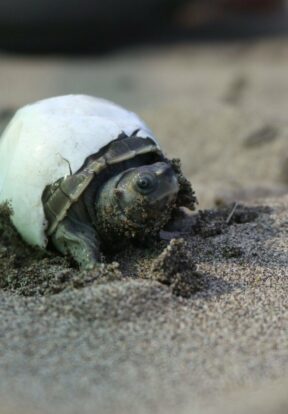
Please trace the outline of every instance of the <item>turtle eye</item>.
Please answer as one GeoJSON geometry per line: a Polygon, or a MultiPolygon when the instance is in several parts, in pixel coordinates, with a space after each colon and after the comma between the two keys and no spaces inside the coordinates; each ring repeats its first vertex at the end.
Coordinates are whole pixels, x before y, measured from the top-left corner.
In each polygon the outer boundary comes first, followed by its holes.
{"type": "Polygon", "coordinates": [[[137,184],[136,182],[137,188],[141,193],[147,193],[151,192],[154,188],[156,183],[156,177],[150,174],[141,174],[137,179],[137,184]]]}

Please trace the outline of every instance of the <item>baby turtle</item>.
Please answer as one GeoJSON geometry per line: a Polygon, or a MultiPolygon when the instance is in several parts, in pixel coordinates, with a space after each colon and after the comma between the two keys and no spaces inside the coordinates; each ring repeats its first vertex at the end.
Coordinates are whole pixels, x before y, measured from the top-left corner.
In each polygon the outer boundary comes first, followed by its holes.
{"type": "Polygon", "coordinates": [[[90,269],[96,266],[101,259],[101,250],[118,248],[133,240],[142,242],[158,235],[160,231],[170,219],[173,211],[181,205],[192,208],[196,200],[190,185],[181,172],[179,163],[166,159],[152,133],[138,116],[106,100],[82,95],[69,95],[44,100],[25,107],[19,110],[11,121],[0,140],[0,202],[9,201],[13,212],[12,220],[18,231],[28,243],[46,248],[49,242],[61,253],[72,256],[82,268],[90,269]]]}

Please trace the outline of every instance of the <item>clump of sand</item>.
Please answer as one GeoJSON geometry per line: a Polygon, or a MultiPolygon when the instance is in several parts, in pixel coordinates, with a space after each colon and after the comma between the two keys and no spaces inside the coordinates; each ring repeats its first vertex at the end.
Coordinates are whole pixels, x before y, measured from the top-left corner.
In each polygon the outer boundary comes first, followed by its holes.
{"type": "Polygon", "coordinates": [[[68,257],[64,257],[52,251],[44,251],[27,245],[20,237],[10,220],[11,210],[5,205],[1,205],[0,210],[0,288],[26,296],[56,294],[66,289],[79,289],[95,284],[104,283],[127,278],[146,278],[155,280],[170,287],[173,293],[182,296],[188,296],[202,288],[201,275],[196,272],[196,265],[188,247],[182,239],[163,242],[159,240],[151,241],[151,248],[142,250],[146,253],[145,268],[145,273],[142,266],[138,266],[138,271],[130,270],[135,256],[141,260],[141,248],[135,249],[130,245],[129,253],[125,252],[118,253],[118,260],[121,256],[122,269],[117,261],[113,261],[114,257],[110,256],[107,263],[103,263],[97,269],[90,271],[80,271],[75,263],[68,257]]]}

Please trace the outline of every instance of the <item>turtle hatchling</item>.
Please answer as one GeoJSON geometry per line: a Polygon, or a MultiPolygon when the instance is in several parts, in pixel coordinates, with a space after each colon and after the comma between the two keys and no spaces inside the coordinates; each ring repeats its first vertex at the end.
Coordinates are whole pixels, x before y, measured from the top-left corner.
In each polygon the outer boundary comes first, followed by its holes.
{"type": "Polygon", "coordinates": [[[91,269],[97,266],[101,260],[103,252],[117,249],[132,241],[143,243],[159,235],[160,231],[171,218],[176,210],[182,206],[193,208],[196,200],[189,182],[183,175],[178,160],[167,160],[161,150],[158,142],[151,131],[137,115],[107,100],[83,95],[67,95],[43,100],[19,109],[14,116],[0,139],[0,203],[8,202],[11,207],[13,224],[27,243],[45,248],[54,248],[63,254],[72,257],[83,269],[91,269]]]}

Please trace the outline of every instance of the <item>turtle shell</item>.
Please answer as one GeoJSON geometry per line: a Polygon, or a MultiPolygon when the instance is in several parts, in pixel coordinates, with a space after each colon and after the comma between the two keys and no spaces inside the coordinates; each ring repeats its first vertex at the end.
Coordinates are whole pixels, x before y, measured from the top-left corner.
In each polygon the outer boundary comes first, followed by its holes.
{"type": "Polygon", "coordinates": [[[138,156],[150,153],[161,157],[162,154],[160,150],[152,139],[135,137],[135,135],[128,137],[120,137],[107,146],[106,150],[91,157],[80,170],[74,174],[69,175],[62,178],[52,185],[47,187],[44,191],[42,199],[46,217],[48,221],[48,227],[45,233],[49,236],[56,230],[57,226],[65,217],[72,204],[76,202],[88,187],[91,182],[106,169],[109,170],[111,166],[115,167],[138,156]]]}
{"type": "MultiPolygon", "coordinates": [[[[68,95],[48,99],[26,106],[17,111],[0,139],[0,203],[8,201],[13,211],[12,220],[18,231],[27,242],[44,248],[47,244],[46,232],[48,224],[43,207],[42,198],[44,189],[65,177],[70,176],[72,180],[86,174],[85,180],[90,180],[98,171],[100,159],[96,159],[94,164],[87,165],[81,170],[86,160],[93,154],[97,154],[105,147],[123,134],[130,136],[146,139],[150,146],[153,141],[157,147],[157,142],[151,131],[137,115],[115,104],[105,100],[88,96],[78,95],[68,95]]],[[[109,163],[117,160],[115,153],[109,163]]],[[[79,191],[79,183],[74,188],[79,191]]],[[[71,186],[68,194],[72,196],[71,186]]],[[[57,210],[57,219],[61,218],[57,210]]],[[[133,155],[129,149],[129,156],[133,155]]]]}

